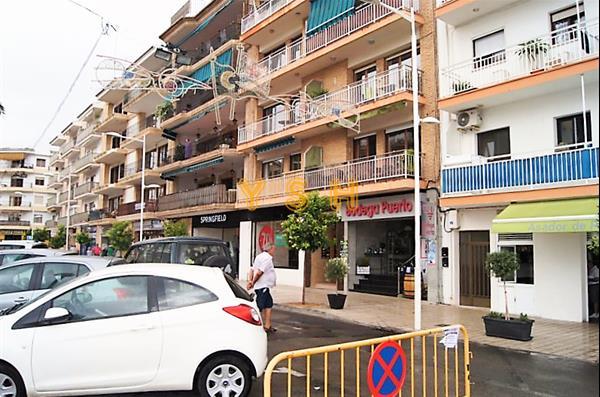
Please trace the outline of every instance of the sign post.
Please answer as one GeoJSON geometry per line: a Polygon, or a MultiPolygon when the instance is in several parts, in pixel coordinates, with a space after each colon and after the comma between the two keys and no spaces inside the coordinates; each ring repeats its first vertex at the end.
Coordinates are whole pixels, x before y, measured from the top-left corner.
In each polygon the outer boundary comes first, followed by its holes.
{"type": "Polygon", "coordinates": [[[368,386],[372,397],[386,397],[397,396],[401,390],[405,381],[407,369],[407,363],[404,351],[398,342],[387,341],[381,344],[373,351],[369,363],[367,375],[368,386]]]}

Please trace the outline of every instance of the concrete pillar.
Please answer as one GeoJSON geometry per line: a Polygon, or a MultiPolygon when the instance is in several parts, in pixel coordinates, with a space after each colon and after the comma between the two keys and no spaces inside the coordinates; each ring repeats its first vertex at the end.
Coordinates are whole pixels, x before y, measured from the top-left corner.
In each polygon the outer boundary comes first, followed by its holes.
{"type": "Polygon", "coordinates": [[[246,280],[249,271],[252,265],[253,258],[252,257],[252,244],[253,240],[252,235],[252,221],[241,221],[239,228],[239,276],[240,280],[246,280]]]}

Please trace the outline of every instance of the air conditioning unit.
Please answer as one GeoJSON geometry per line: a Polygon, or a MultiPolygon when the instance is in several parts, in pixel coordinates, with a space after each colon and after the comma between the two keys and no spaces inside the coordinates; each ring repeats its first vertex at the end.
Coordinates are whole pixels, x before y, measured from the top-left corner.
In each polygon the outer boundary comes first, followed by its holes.
{"type": "Polygon", "coordinates": [[[483,120],[480,113],[478,109],[470,109],[458,112],[457,117],[458,131],[477,131],[480,127],[483,120]]]}

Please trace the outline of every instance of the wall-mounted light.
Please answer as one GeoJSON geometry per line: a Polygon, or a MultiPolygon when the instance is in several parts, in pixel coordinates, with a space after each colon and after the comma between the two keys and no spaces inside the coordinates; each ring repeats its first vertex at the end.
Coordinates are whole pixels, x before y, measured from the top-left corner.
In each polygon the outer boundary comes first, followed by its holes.
{"type": "Polygon", "coordinates": [[[172,53],[166,50],[167,49],[158,48],[155,50],[154,57],[169,62],[171,59],[172,53]]]}
{"type": "Polygon", "coordinates": [[[180,65],[185,65],[187,66],[192,64],[192,60],[191,56],[187,55],[183,52],[176,55],[176,57],[175,62],[180,65]]]}

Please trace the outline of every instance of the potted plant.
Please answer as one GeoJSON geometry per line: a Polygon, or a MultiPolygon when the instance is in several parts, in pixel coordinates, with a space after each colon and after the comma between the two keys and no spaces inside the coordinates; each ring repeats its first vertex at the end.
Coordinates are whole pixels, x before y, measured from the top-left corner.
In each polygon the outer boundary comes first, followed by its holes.
{"type": "Polygon", "coordinates": [[[162,121],[166,120],[173,115],[174,107],[172,102],[168,101],[164,101],[164,102],[156,106],[155,115],[157,122],[157,126],[159,126],[162,121]]]}
{"type": "Polygon", "coordinates": [[[492,336],[523,341],[528,341],[532,339],[531,333],[532,327],[534,321],[527,318],[527,314],[521,314],[519,318],[510,317],[508,303],[508,297],[506,285],[506,280],[512,278],[520,266],[517,255],[513,252],[505,251],[500,251],[487,254],[486,267],[491,273],[495,277],[499,278],[503,283],[505,307],[505,311],[503,315],[493,312],[483,317],[487,336],[492,336]]]}
{"type": "Polygon", "coordinates": [[[342,242],[342,247],[340,257],[334,258],[327,261],[325,268],[325,279],[331,282],[335,281],[337,290],[335,294],[328,294],[328,299],[331,310],[332,309],[338,310],[343,309],[345,303],[346,297],[344,293],[344,279],[348,273],[347,242],[342,242]]]}
{"type": "Polygon", "coordinates": [[[516,55],[522,57],[526,57],[530,61],[531,65],[531,73],[533,73],[543,69],[543,62],[544,58],[543,55],[547,54],[549,48],[549,44],[539,38],[528,41],[520,44],[518,49],[516,51],[516,55]]]}
{"type": "Polygon", "coordinates": [[[174,161],[181,161],[185,159],[185,146],[180,144],[178,144],[175,148],[173,158],[174,161]]]}

